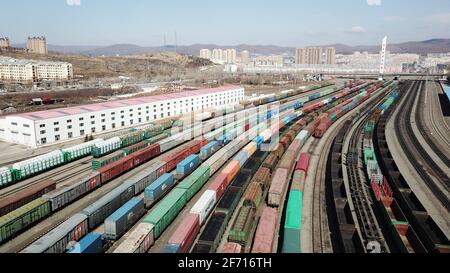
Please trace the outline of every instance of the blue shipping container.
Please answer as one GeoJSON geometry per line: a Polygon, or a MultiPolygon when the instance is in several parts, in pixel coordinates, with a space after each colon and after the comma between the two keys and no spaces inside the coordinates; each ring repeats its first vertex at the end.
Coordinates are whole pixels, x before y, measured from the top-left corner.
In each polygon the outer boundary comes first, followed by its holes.
{"type": "Polygon", "coordinates": [[[105,220],[105,232],[104,237],[108,239],[116,240],[128,230],[145,212],[144,203],[142,198],[134,197],[117,210],[110,216],[105,220]]]}
{"type": "Polygon", "coordinates": [[[181,249],[181,245],[177,244],[166,244],[164,248],[162,249],[161,253],[179,253],[181,249]]]}
{"type": "Polygon", "coordinates": [[[102,237],[100,234],[94,233],[89,233],[83,238],[69,249],[66,253],[102,253],[103,251],[103,246],[102,237]]]}
{"type": "Polygon", "coordinates": [[[176,172],[179,177],[183,177],[189,174],[199,165],[200,161],[200,159],[198,155],[194,154],[189,156],[179,163],[176,168],[176,172]]]}
{"type": "Polygon", "coordinates": [[[168,173],[166,173],[160,177],[151,184],[145,189],[144,196],[145,205],[147,206],[151,205],[154,201],[158,200],[174,183],[174,178],[172,174],[168,173]]]}
{"type": "Polygon", "coordinates": [[[209,143],[208,144],[201,148],[200,153],[200,159],[204,160],[208,158],[217,151],[219,147],[219,143],[217,141],[213,141],[209,143]]]}

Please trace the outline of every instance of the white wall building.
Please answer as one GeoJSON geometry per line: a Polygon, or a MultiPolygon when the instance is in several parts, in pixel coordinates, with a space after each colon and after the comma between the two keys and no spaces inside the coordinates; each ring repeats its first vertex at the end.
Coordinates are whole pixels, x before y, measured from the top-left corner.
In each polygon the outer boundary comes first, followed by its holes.
{"type": "Polygon", "coordinates": [[[72,64],[63,62],[51,62],[20,59],[15,59],[7,57],[0,57],[0,80],[8,81],[29,82],[34,82],[42,80],[68,80],[73,78],[73,71],[72,64]]]}
{"type": "Polygon", "coordinates": [[[200,55],[198,55],[202,58],[208,59],[215,63],[222,64],[236,64],[237,54],[235,49],[224,49],[226,50],[220,49],[213,49],[212,51],[208,49],[201,49],[200,51],[200,55]]]}
{"type": "Polygon", "coordinates": [[[217,88],[180,92],[164,95],[150,96],[72,107],[29,113],[17,114],[0,117],[0,139],[9,142],[34,147],[82,137],[88,134],[97,134],[128,127],[137,126],[159,119],[213,107],[220,107],[237,104],[244,98],[244,88],[237,86],[224,86],[217,88]]]}

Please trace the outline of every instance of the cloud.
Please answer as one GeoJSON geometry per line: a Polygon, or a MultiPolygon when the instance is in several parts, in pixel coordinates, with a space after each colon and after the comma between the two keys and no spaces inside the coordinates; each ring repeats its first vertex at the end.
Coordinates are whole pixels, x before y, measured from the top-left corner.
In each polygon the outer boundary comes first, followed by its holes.
{"type": "Polygon", "coordinates": [[[81,0],[66,0],[67,5],[72,6],[80,6],[81,4],[81,0]]]}
{"type": "Polygon", "coordinates": [[[380,6],[381,4],[381,0],[366,0],[368,5],[371,6],[380,6]]]}
{"type": "Polygon", "coordinates": [[[392,15],[394,16],[385,16],[383,19],[384,21],[389,22],[401,22],[406,20],[406,18],[402,16],[392,15]]]}
{"type": "Polygon", "coordinates": [[[348,31],[346,32],[351,33],[365,33],[366,31],[367,30],[363,27],[359,26],[354,26],[348,31]]]}

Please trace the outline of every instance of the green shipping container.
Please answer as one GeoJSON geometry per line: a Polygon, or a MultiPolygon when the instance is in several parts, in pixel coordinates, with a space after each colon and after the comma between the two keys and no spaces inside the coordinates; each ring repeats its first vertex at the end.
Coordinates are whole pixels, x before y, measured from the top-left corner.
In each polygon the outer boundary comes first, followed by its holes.
{"type": "Polygon", "coordinates": [[[376,160],[376,157],[373,149],[369,148],[365,148],[367,149],[364,149],[364,162],[367,166],[367,161],[370,160],[376,160]]]}
{"type": "Polygon", "coordinates": [[[144,223],[150,223],[154,225],[154,230],[153,228],[154,236],[155,241],[171,223],[186,204],[188,199],[186,197],[186,189],[179,189],[175,188],[161,201],[151,211],[144,219],[144,223]]]}
{"type": "Polygon", "coordinates": [[[35,223],[41,219],[46,217],[51,213],[50,202],[42,198],[39,198],[7,214],[0,218],[0,243],[1,243],[18,234],[31,225],[35,223]]]}
{"type": "Polygon", "coordinates": [[[288,204],[287,205],[285,222],[284,227],[284,234],[282,252],[285,253],[300,253],[300,235],[301,231],[302,211],[302,192],[296,190],[292,190],[289,194],[288,204]]]}
{"type": "Polygon", "coordinates": [[[187,190],[186,196],[189,201],[202,187],[208,180],[210,176],[210,167],[200,166],[191,174],[180,183],[176,188],[187,190]]]}

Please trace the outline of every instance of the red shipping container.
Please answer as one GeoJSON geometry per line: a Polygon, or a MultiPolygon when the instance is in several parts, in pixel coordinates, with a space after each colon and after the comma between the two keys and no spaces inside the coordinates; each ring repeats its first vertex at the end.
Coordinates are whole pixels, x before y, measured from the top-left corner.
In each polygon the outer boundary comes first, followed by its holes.
{"type": "Polygon", "coordinates": [[[100,186],[101,184],[101,176],[97,171],[95,172],[94,172],[89,176],[83,179],[86,179],[87,191],[90,191],[100,186]]]}
{"type": "Polygon", "coordinates": [[[277,210],[274,208],[264,207],[260,220],[258,224],[252,249],[250,253],[272,253],[273,244],[275,235],[276,222],[277,214],[277,210]]]}
{"type": "Polygon", "coordinates": [[[248,125],[247,123],[244,128],[244,131],[248,131],[250,127],[249,123],[248,125]]]}
{"type": "Polygon", "coordinates": [[[151,159],[160,154],[160,148],[159,144],[153,144],[136,152],[130,155],[131,156],[133,157],[135,166],[138,166],[146,162],[151,159]]]}
{"type": "Polygon", "coordinates": [[[210,190],[212,190],[216,192],[216,200],[219,200],[223,194],[226,189],[227,185],[227,175],[225,174],[219,174],[213,181],[208,188],[210,190]]]}
{"type": "Polygon", "coordinates": [[[169,239],[168,244],[180,244],[180,253],[187,253],[199,232],[200,228],[199,215],[197,214],[193,214],[189,213],[181,222],[175,231],[169,239]]]}
{"type": "Polygon", "coordinates": [[[307,153],[301,153],[299,158],[297,162],[297,166],[296,166],[295,170],[300,170],[304,171],[307,176],[308,167],[309,169],[310,155],[307,153]]]}
{"type": "Polygon", "coordinates": [[[297,153],[299,152],[301,148],[301,144],[300,140],[296,139],[294,139],[288,149],[289,151],[293,151],[293,152],[297,153]]]}
{"type": "Polygon", "coordinates": [[[97,170],[101,174],[101,178],[102,184],[104,184],[108,182],[129,170],[133,168],[134,166],[134,158],[130,156],[127,156],[127,157],[120,159],[117,161],[107,165],[97,170]]]}
{"type": "Polygon", "coordinates": [[[226,242],[228,243],[225,243],[223,248],[222,253],[241,253],[242,251],[242,246],[240,244],[231,242],[226,242]]]}

